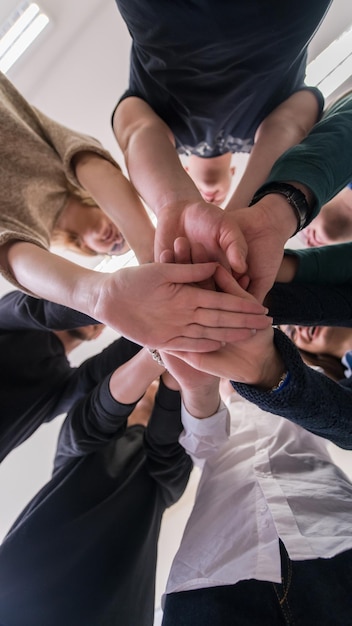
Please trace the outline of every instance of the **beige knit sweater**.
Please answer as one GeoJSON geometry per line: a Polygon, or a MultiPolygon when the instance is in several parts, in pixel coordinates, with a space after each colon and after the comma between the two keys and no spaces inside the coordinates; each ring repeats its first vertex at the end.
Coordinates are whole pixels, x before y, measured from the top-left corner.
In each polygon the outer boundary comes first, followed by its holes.
{"type": "MultiPolygon", "coordinates": [[[[68,181],[75,186],[80,186],[71,165],[73,156],[83,150],[96,153],[114,163],[114,159],[97,140],[69,129],[50,119],[27,102],[4,75],[0,73],[0,245],[12,239],[31,242],[47,249],[50,243],[50,237],[55,221],[68,200],[68,181]]],[[[0,266],[0,272],[9,280],[18,287],[13,278],[0,266]]]]}

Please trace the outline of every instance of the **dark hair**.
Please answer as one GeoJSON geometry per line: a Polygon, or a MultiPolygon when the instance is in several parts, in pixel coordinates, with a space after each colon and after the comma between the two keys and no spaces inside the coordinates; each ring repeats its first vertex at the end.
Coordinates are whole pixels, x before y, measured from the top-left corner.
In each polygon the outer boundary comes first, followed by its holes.
{"type": "MultiPolygon", "coordinates": [[[[324,228],[326,236],[332,241],[339,241],[340,237],[346,235],[351,225],[351,218],[346,215],[337,215],[335,210],[330,211],[325,214],[325,219],[324,228]]],[[[322,215],[324,214],[322,211],[322,215]]]]}
{"type": "Polygon", "coordinates": [[[305,351],[306,350],[298,349],[301,355],[303,360],[307,365],[315,367],[319,367],[323,370],[324,374],[336,382],[345,378],[344,370],[344,366],[339,358],[329,354],[317,354],[305,351]]]}

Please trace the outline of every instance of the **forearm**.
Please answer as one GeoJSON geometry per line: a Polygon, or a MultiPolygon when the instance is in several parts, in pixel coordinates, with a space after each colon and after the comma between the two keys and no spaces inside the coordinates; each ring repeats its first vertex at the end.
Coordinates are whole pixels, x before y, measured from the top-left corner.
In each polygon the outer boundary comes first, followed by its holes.
{"type": "Polygon", "coordinates": [[[32,297],[18,290],[5,294],[0,300],[0,327],[4,330],[17,330],[30,328],[44,330],[62,330],[81,327],[97,323],[94,319],[68,307],[57,304],[41,299],[32,297]]]}
{"type": "Polygon", "coordinates": [[[154,227],[139,197],[132,185],[122,173],[119,167],[91,152],[82,152],[75,157],[74,164],[76,175],[80,183],[90,194],[94,199],[99,207],[113,220],[120,229],[129,245],[135,253],[140,264],[153,261],[154,227]]]}
{"type": "Polygon", "coordinates": [[[176,207],[180,204],[196,202],[201,199],[199,192],[183,167],[177,154],[172,133],[165,123],[161,120],[147,104],[137,98],[129,98],[120,104],[115,113],[113,125],[115,135],[123,152],[131,181],[148,206],[153,210],[157,217],[164,208],[170,206],[176,207]]]}
{"type": "Polygon", "coordinates": [[[257,131],[254,145],[251,151],[245,171],[233,195],[225,209],[238,208],[248,205],[257,189],[266,181],[272,167],[276,161],[286,150],[302,141],[319,117],[319,103],[315,95],[306,89],[294,94],[287,100],[279,106],[262,122],[257,131]]]}
{"type": "Polygon", "coordinates": [[[276,331],[276,345],[285,363],[285,367],[290,375],[288,383],[279,391],[275,392],[261,389],[257,387],[233,382],[233,386],[238,393],[264,410],[284,417],[320,436],[325,437],[340,447],[352,449],[352,431],[351,408],[352,391],[349,379],[342,384],[335,382],[304,364],[295,346],[284,334],[276,331]]]}
{"type": "Polygon", "coordinates": [[[96,285],[104,275],[75,264],[36,245],[22,241],[11,242],[6,246],[4,266],[24,290],[36,296],[64,305],[69,306],[94,317],[94,301],[99,292],[99,285],[97,290],[96,285]]]}
{"type": "Polygon", "coordinates": [[[352,95],[343,98],[326,111],[324,116],[313,128],[306,138],[298,145],[292,148],[282,155],[275,164],[269,176],[268,181],[296,181],[304,185],[311,190],[316,200],[310,219],[314,218],[322,205],[329,201],[334,195],[349,183],[352,177],[352,166],[350,156],[352,141],[352,95]]]}
{"type": "Polygon", "coordinates": [[[125,404],[129,404],[138,401],[152,382],[162,374],[165,368],[159,365],[152,357],[147,348],[144,348],[132,359],[122,365],[112,374],[109,384],[110,392],[113,398],[119,402],[125,404]]]}
{"type": "Polygon", "coordinates": [[[181,407],[180,394],[167,386],[161,381],[156,395],[154,407],[151,417],[145,432],[145,450],[147,457],[147,470],[159,486],[165,505],[170,506],[181,496],[187,484],[192,465],[192,461],[179,443],[179,438],[182,428],[180,411],[181,407]]]}
{"type": "Polygon", "coordinates": [[[152,358],[148,351],[144,349],[123,364],[97,386],[71,409],[60,433],[57,456],[55,465],[56,469],[62,464],[67,457],[84,455],[104,445],[119,434],[123,434],[129,416],[140,398],[152,382],[162,373],[163,369],[152,358]]]}
{"type": "Polygon", "coordinates": [[[352,284],[330,285],[318,285],[314,283],[300,284],[296,283],[290,284],[277,283],[270,291],[265,301],[275,325],[286,324],[334,326],[352,327],[352,284]]]}

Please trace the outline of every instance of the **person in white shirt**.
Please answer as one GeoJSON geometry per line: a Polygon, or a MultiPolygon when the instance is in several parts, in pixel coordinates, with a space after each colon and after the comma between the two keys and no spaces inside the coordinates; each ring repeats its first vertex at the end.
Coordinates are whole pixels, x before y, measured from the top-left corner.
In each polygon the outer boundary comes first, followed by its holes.
{"type": "Polygon", "coordinates": [[[163,601],[164,611],[162,626],[269,626],[280,625],[311,626],[315,624],[341,626],[352,624],[352,485],[348,478],[333,462],[328,451],[328,442],[281,417],[267,413],[244,400],[233,391],[227,400],[228,409],[219,398],[218,379],[198,372],[173,357],[163,354],[167,367],[177,378],[183,390],[183,431],[181,442],[192,457],[204,465],[194,505],[179,548],[172,565],[163,601]]]}

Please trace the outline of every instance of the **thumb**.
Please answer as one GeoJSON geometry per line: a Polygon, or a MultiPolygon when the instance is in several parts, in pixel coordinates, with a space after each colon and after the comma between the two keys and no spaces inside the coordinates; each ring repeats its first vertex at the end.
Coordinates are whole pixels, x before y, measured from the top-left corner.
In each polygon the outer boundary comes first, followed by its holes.
{"type": "Polygon", "coordinates": [[[223,251],[224,251],[234,273],[238,275],[242,275],[246,273],[247,269],[247,261],[248,247],[244,235],[238,226],[232,223],[220,237],[220,245],[223,251]]]}

